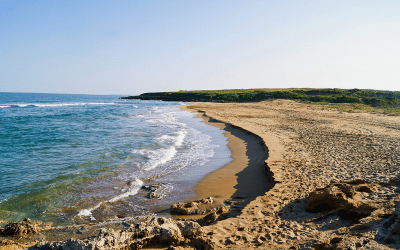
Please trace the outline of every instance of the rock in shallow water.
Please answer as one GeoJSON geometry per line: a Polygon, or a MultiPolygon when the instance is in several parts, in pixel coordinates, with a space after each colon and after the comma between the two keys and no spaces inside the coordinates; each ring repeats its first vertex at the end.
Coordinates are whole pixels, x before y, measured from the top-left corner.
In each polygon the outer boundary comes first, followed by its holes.
{"type": "Polygon", "coordinates": [[[162,193],[164,192],[167,187],[164,183],[158,183],[160,184],[145,185],[140,188],[148,191],[147,199],[148,198],[152,199],[154,198],[161,199],[166,195],[162,193]]]}

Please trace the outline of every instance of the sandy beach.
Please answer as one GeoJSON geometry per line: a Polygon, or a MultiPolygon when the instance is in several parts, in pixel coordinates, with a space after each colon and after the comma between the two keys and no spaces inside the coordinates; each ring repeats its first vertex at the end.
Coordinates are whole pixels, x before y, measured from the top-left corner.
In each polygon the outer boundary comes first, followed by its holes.
{"type": "MultiPolygon", "coordinates": [[[[194,249],[198,248],[211,249],[400,249],[399,169],[400,165],[400,116],[354,112],[344,112],[313,104],[308,104],[285,100],[276,100],[253,103],[193,103],[182,108],[196,113],[209,124],[224,129],[229,141],[228,145],[232,152],[233,161],[222,168],[209,174],[194,187],[198,196],[188,202],[213,197],[215,206],[225,206],[222,212],[211,212],[212,220],[202,224],[201,228],[196,228],[197,238],[190,238],[173,243],[152,241],[139,247],[151,249],[194,249]]],[[[194,223],[178,221],[202,218],[199,214],[195,216],[173,215],[178,222],[167,220],[155,224],[152,218],[137,226],[135,230],[148,230],[172,223],[194,223]]],[[[106,245],[97,249],[119,249],[127,247],[135,250],[138,246],[125,239],[123,244],[106,245]]],[[[120,230],[125,227],[121,232],[132,232],[133,225],[126,223],[113,227],[120,230]]],[[[117,242],[118,237],[114,235],[113,241],[117,242]]]]}
{"type": "Polygon", "coordinates": [[[252,248],[275,249],[298,249],[310,247],[317,249],[353,249],[362,247],[366,249],[394,249],[399,248],[398,234],[396,221],[387,222],[388,218],[396,218],[396,207],[400,198],[395,183],[399,173],[400,161],[400,117],[366,113],[352,113],[326,109],[322,106],[283,100],[278,100],[271,102],[249,103],[243,104],[195,103],[187,108],[205,113],[208,117],[239,127],[262,138],[268,149],[267,167],[272,171],[275,184],[273,188],[248,204],[242,211],[240,216],[219,221],[203,228],[218,248],[228,248],[247,249],[252,248]],[[358,192],[357,200],[373,207],[373,212],[363,218],[355,220],[346,220],[337,213],[331,211],[307,212],[306,207],[309,195],[314,191],[325,187],[332,182],[344,182],[362,179],[374,187],[373,192],[358,192]]]}

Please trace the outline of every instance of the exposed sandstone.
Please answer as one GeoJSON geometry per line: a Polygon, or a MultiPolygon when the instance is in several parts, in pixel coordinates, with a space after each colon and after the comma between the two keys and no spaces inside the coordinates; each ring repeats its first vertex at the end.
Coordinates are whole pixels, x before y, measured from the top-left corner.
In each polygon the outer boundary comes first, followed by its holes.
{"type": "Polygon", "coordinates": [[[50,225],[42,222],[33,221],[28,218],[25,218],[24,221],[20,222],[14,222],[7,224],[2,228],[0,226],[0,236],[9,236],[15,238],[21,238],[33,235],[39,231],[50,227],[50,225]]]}
{"type": "Polygon", "coordinates": [[[191,215],[196,214],[200,215],[208,213],[213,211],[217,211],[220,207],[212,207],[214,200],[212,197],[208,197],[208,198],[185,203],[186,202],[182,202],[174,204],[170,207],[170,213],[172,214],[185,215],[191,215]]]}
{"type": "Polygon", "coordinates": [[[369,202],[363,201],[360,194],[357,192],[365,192],[372,193],[376,188],[371,184],[356,184],[361,182],[359,181],[354,181],[352,182],[333,182],[325,188],[319,189],[309,194],[308,201],[306,205],[306,211],[311,212],[324,212],[333,210],[338,211],[341,218],[351,220],[358,220],[370,216],[372,212],[377,209],[369,202]],[[350,183],[355,183],[355,185],[348,184],[350,183]]]}
{"type": "Polygon", "coordinates": [[[313,192],[309,194],[308,201],[306,205],[306,211],[311,212],[319,212],[330,211],[335,209],[344,208],[353,208],[357,207],[354,200],[345,195],[345,194],[339,187],[335,186],[328,186],[328,187],[313,192]]]}
{"type": "Polygon", "coordinates": [[[226,219],[229,216],[230,206],[222,206],[224,207],[220,207],[216,212],[212,212],[204,217],[195,221],[198,223],[202,226],[209,225],[217,221],[222,219],[226,219]]]}
{"type": "Polygon", "coordinates": [[[13,240],[5,239],[3,240],[1,240],[0,243],[0,247],[3,246],[8,246],[16,244],[13,240]]]}
{"type": "Polygon", "coordinates": [[[166,185],[163,183],[158,183],[160,184],[145,185],[140,188],[148,191],[148,193],[147,198],[151,199],[155,198],[157,199],[161,199],[166,195],[162,192],[166,189],[166,185]]]}
{"type": "Polygon", "coordinates": [[[115,249],[137,249],[154,244],[163,244],[168,246],[181,245],[192,245],[199,249],[209,249],[213,247],[212,243],[203,238],[203,232],[201,227],[198,223],[190,221],[176,221],[170,218],[147,217],[146,221],[131,225],[128,229],[122,230],[117,230],[102,228],[98,230],[98,235],[96,236],[83,239],[72,239],[61,242],[41,242],[28,249],[57,249],[61,250],[65,249],[82,249],[89,250],[94,249],[98,250],[115,249]]]}

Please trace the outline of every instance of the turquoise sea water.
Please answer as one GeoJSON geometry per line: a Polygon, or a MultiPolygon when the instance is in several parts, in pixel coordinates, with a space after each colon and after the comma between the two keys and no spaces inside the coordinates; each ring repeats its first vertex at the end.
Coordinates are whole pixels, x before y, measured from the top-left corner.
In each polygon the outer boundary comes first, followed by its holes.
{"type": "Polygon", "coordinates": [[[223,166],[230,161],[230,153],[221,130],[203,123],[191,113],[178,109],[182,103],[153,101],[121,100],[116,96],[10,93],[0,93],[0,220],[9,221],[21,220],[26,217],[46,221],[51,221],[57,225],[104,221],[156,212],[160,208],[166,208],[172,203],[190,198],[195,195],[191,189],[195,183],[208,173],[223,166]],[[148,199],[140,186],[155,183],[164,186],[163,195],[160,199],[148,199]]]}

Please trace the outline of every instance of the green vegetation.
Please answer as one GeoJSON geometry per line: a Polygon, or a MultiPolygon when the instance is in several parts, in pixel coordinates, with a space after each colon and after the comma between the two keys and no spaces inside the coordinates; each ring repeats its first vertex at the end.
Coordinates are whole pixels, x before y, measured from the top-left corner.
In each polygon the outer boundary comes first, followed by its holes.
{"type": "Polygon", "coordinates": [[[349,90],[341,89],[316,89],[307,88],[303,89],[242,89],[220,90],[187,91],[171,92],[145,93],[139,96],[127,97],[122,97],[128,99],[156,100],[173,101],[189,101],[194,102],[198,101],[205,102],[256,102],[265,100],[282,99],[298,100],[296,101],[318,103],[330,107],[346,110],[363,110],[371,112],[375,112],[396,114],[400,115],[400,91],[385,91],[371,90],[353,89],[349,90]]]}

